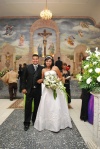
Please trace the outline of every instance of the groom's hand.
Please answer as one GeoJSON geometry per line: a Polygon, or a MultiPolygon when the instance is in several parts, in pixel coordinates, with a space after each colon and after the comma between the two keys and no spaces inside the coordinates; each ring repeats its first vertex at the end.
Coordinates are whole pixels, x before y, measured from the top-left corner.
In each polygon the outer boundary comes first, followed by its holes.
{"type": "Polygon", "coordinates": [[[38,81],[37,79],[37,83],[41,84],[43,81],[43,79],[39,79],[38,81]]]}
{"type": "Polygon", "coordinates": [[[26,94],[27,92],[26,88],[25,90],[24,88],[22,91],[23,94],[26,94]]]}

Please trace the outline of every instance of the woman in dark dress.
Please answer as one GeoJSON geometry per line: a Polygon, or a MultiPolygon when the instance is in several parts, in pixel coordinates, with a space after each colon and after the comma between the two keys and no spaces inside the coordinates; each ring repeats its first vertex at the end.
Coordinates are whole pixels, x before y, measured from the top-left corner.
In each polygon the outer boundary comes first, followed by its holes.
{"type": "Polygon", "coordinates": [[[19,64],[18,76],[19,82],[19,91],[21,94],[22,90],[22,81],[23,73],[23,69],[22,64],[19,64]]]}
{"type": "Polygon", "coordinates": [[[90,93],[88,89],[84,89],[83,87],[81,96],[82,102],[81,109],[80,118],[81,120],[86,121],[88,120],[88,105],[90,97],[90,93]]]}
{"type": "Polygon", "coordinates": [[[68,95],[68,108],[72,109],[72,106],[70,105],[71,101],[71,97],[70,88],[70,82],[71,76],[70,75],[70,71],[66,70],[67,64],[65,63],[63,63],[62,68],[62,75],[64,79],[64,86],[66,87],[66,91],[68,95]]]}
{"type": "MultiPolygon", "coordinates": [[[[88,120],[88,105],[90,97],[90,94],[89,89],[86,89],[82,88],[81,98],[82,100],[81,110],[80,117],[81,120],[86,121],[88,120]]],[[[84,72],[84,71],[81,67],[81,76],[84,72]]],[[[86,60],[86,57],[83,57],[82,61],[86,60]]]]}

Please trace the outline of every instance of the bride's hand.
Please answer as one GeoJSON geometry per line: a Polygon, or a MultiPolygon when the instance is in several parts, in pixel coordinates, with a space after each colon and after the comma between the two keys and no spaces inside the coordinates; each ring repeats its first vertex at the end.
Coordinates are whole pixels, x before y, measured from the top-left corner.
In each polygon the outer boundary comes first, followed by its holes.
{"type": "Polygon", "coordinates": [[[59,81],[62,81],[62,78],[59,78],[59,81]]]}

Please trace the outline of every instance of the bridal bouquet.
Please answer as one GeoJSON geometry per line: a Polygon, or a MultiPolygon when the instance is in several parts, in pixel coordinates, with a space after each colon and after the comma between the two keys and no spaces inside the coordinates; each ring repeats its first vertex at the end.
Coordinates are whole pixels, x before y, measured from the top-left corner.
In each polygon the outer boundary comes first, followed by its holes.
{"type": "Polygon", "coordinates": [[[52,89],[54,98],[55,100],[57,96],[56,88],[57,89],[61,90],[65,95],[67,99],[67,94],[65,88],[63,84],[59,79],[57,76],[50,74],[46,76],[45,75],[44,82],[45,86],[48,88],[52,89]]]}
{"type": "Polygon", "coordinates": [[[83,74],[81,75],[82,74],[78,74],[76,77],[78,78],[80,86],[82,87],[80,88],[85,88],[89,89],[89,90],[94,92],[97,93],[99,92],[100,94],[100,51],[99,53],[98,48],[96,48],[95,52],[91,52],[90,50],[85,51],[88,53],[88,56],[82,63],[83,74]]]}

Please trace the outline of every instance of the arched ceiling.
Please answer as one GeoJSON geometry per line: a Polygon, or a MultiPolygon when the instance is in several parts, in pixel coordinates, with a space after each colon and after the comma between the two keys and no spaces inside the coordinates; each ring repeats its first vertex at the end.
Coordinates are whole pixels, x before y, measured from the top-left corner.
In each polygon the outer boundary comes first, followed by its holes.
{"type": "MultiPolygon", "coordinates": [[[[74,16],[87,16],[91,17],[95,20],[98,25],[100,24],[100,0],[49,0],[47,1],[48,9],[52,10],[53,16],[67,16],[65,17],[74,16]]],[[[0,17],[15,16],[39,16],[40,12],[41,11],[45,8],[46,2],[46,0],[0,0],[0,17]]]]}

